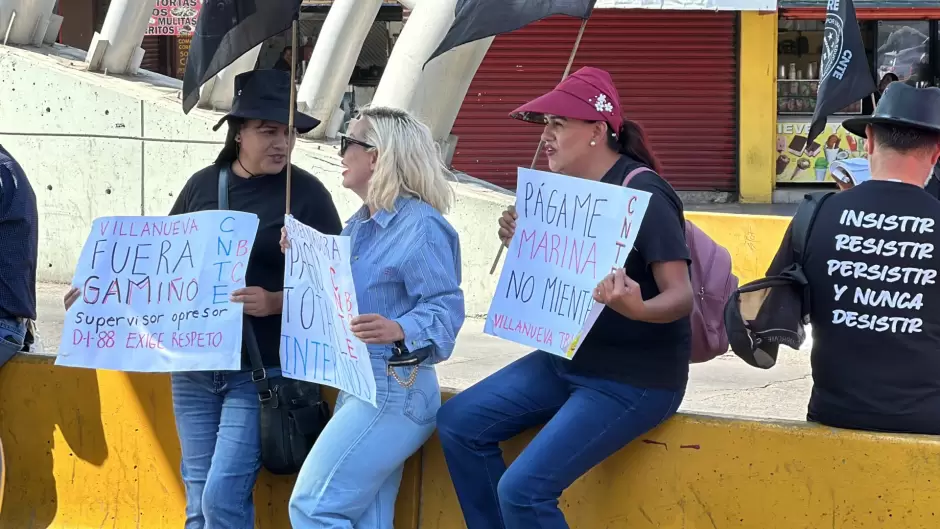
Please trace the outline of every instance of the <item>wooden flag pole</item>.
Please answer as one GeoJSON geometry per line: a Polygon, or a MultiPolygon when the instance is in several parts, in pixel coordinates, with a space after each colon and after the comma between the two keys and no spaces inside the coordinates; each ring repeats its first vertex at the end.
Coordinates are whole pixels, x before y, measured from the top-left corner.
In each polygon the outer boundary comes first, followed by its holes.
{"type": "MultiPolygon", "coordinates": [[[[568,77],[581,42],[588,20],[586,17],[582,22],[567,63],[565,70],[561,79],[562,81],[568,77]]],[[[544,141],[540,139],[531,163],[529,168],[534,169],[544,146],[544,141]]],[[[506,246],[501,244],[491,267],[490,275],[494,274],[503,252],[506,246]]]]}
{"type": "Polygon", "coordinates": [[[291,63],[290,88],[290,103],[288,123],[288,143],[286,174],[286,214],[290,215],[291,209],[291,181],[292,171],[291,167],[292,159],[292,149],[295,139],[295,126],[294,128],[297,89],[296,85],[298,41],[298,19],[296,14],[292,22],[291,63]]]}

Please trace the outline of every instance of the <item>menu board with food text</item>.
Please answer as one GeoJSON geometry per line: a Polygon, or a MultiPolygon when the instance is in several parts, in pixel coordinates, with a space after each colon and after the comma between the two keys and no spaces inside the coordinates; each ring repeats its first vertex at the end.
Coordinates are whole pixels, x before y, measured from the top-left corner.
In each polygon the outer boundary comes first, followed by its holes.
{"type": "Polygon", "coordinates": [[[199,12],[201,11],[203,0],[156,0],[148,25],[147,35],[156,36],[188,36],[194,33],[199,12]]]}
{"type": "Polygon", "coordinates": [[[188,36],[180,36],[177,40],[177,62],[176,77],[182,79],[185,73],[186,65],[191,44],[192,37],[188,36]]]}

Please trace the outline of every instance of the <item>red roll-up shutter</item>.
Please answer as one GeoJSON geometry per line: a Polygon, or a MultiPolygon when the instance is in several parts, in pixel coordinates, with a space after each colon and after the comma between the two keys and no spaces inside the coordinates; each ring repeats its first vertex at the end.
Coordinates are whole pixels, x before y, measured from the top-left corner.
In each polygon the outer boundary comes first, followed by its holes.
{"type": "MultiPolygon", "coordinates": [[[[589,22],[572,70],[588,65],[609,70],[620,93],[626,115],[642,124],[663,166],[663,176],[679,190],[737,190],[737,93],[736,12],[628,10],[596,10],[589,22]]],[[[565,17],[552,17],[510,34],[497,37],[471,83],[452,131],[459,138],[452,165],[468,174],[510,189],[515,187],[517,166],[529,167],[542,128],[510,119],[507,114],[519,105],[550,90],[560,81],[581,21],[565,17]]]]}
{"type": "Polygon", "coordinates": [[[167,74],[164,70],[163,66],[166,61],[163,52],[163,43],[160,36],[144,36],[141,46],[145,51],[140,67],[140,69],[163,74],[167,74]]]}

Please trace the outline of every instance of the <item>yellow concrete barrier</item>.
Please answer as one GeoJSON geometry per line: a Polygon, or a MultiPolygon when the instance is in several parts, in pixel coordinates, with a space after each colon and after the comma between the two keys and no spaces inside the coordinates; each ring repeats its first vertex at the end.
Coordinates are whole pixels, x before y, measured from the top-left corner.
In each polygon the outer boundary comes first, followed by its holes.
{"type": "MultiPolygon", "coordinates": [[[[180,452],[172,406],[168,375],[135,374],[56,367],[51,357],[19,356],[0,369],[0,430],[7,468],[6,489],[0,517],[1,529],[54,528],[178,529],[183,526],[185,498],[179,470],[180,452]]],[[[275,477],[263,471],[255,490],[256,526],[262,529],[282,529],[289,526],[287,505],[294,478],[275,477]]],[[[413,457],[407,465],[397,509],[396,529],[416,529],[420,476],[420,457],[413,457]]],[[[327,398],[335,400],[335,392],[328,391],[327,398]]]]}
{"type": "Polygon", "coordinates": [[[743,215],[716,213],[688,212],[686,218],[731,252],[734,273],[738,276],[742,284],[764,277],[767,269],[775,254],[790,222],[790,217],[762,215],[743,215]]]}
{"type": "MultiPolygon", "coordinates": [[[[940,452],[931,441],[890,439],[883,441],[857,434],[839,434],[824,430],[737,421],[709,420],[683,417],[672,421],[655,433],[655,439],[669,446],[636,443],[583,479],[565,495],[564,504],[575,527],[709,527],[709,516],[720,527],[829,527],[833,521],[873,520],[881,516],[894,527],[916,527],[899,523],[927,511],[913,509],[936,499],[934,477],[940,452]],[[893,484],[893,491],[882,492],[879,484],[893,484]],[[680,445],[700,445],[699,449],[684,448],[680,445]]],[[[7,482],[0,518],[0,528],[180,528],[183,522],[184,495],[179,472],[180,451],[173,415],[168,376],[57,368],[49,357],[18,357],[0,370],[0,429],[7,465],[7,482]]],[[[397,507],[396,529],[423,529],[463,527],[436,439],[431,441],[422,453],[409,460],[397,507]]],[[[730,250],[742,283],[762,276],[786,228],[788,218],[690,213],[687,217],[730,250]]],[[[256,488],[257,526],[263,529],[289,527],[287,503],[293,480],[263,473],[256,488]]],[[[517,449],[525,442],[522,438],[511,445],[517,449]]]]}
{"type": "MultiPolygon", "coordinates": [[[[837,430],[794,422],[775,422],[680,415],[617,453],[574,484],[560,500],[573,528],[744,529],[813,529],[834,527],[846,529],[932,529],[938,527],[940,492],[940,440],[931,437],[882,435],[837,430]]],[[[0,517],[1,528],[181,528],[184,499],[178,470],[179,446],[175,431],[167,377],[55,368],[49,358],[21,357],[0,369],[0,429],[8,466],[7,489],[0,517]]],[[[464,526],[436,435],[409,463],[397,508],[396,529],[458,529],[464,526]]],[[[257,528],[288,528],[287,505],[292,480],[263,474],[256,488],[257,528]]],[[[506,444],[508,458],[514,458],[534,433],[530,432],[506,444]]]]}

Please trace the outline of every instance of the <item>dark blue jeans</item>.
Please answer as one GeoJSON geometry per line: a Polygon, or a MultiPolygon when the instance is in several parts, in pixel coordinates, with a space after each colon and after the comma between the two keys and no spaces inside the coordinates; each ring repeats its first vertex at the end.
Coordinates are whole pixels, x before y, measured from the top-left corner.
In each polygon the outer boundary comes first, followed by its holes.
{"type": "Polygon", "coordinates": [[[447,463],[468,529],[560,529],[569,527],[557,504],[560,494],[580,476],[639,436],[660,424],[675,413],[685,392],[637,388],[624,383],[572,374],[568,360],[538,350],[518,360],[446,402],[438,413],[438,429],[447,463]],[[544,427],[507,470],[498,444],[529,428],[544,423],[544,427]]]}

